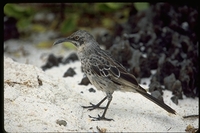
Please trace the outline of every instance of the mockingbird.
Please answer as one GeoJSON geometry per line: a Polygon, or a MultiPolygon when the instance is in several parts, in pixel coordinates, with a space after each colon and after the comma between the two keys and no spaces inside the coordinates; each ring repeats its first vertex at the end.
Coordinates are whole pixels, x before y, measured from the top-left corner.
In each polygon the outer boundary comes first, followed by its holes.
{"type": "Polygon", "coordinates": [[[79,30],[74,33],[68,37],[60,39],[54,42],[54,45],[64,42],[70,42],[74,44],[77,48],[77,53],[79,58],[81,62],[82,68],[84,72],[87,76],[90,81],[97,89],[105,92],[107,96],[103,98],[97,105],[90,103],[91,106],[81,106],[84,108],[89,108],[89,110],[92,110],[97,108],[104,109],[104,111],[102,115],[98,115],[98,117],[93,117],[89,115],[90,118],[93,118],[93,120],[107,120],[109,121],[114,119],[109,119],[105,117],[107,110],[112,99],[112,95],[114,91],[131,92],[139,93],[143,96],[150,100],[168,112],[174,114],[177,112],[163,102],[155,98],[149,94],[148,94],[146,90],[141,87],[138,83],[134,75],[131,74],[127,72],[125,68],[118,62],[114,59],[105,51],[100,48],[98,43],[95,40],[92,35],[87,32],[83,30],[79,30]],[[101,107],[100,105],[107,99],[108,101],[106,107],[101,107]]]}

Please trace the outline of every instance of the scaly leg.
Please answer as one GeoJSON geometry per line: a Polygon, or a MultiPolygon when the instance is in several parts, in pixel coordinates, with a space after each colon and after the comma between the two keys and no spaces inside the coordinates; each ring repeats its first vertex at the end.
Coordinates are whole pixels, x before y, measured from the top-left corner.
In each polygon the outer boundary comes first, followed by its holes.
{"type": "Polygon", "coordinates": [[[96,105],[92,103],[91,104],[90,102],[91,106],[81,106],[84,108],[90,108],[87,110],[91,110],[90,111],[97,108],[101,109],[105,109],[105,107],[100,107],[100,106],[107,98],[107,96],[105,97],[97,104],[96,105]]]}

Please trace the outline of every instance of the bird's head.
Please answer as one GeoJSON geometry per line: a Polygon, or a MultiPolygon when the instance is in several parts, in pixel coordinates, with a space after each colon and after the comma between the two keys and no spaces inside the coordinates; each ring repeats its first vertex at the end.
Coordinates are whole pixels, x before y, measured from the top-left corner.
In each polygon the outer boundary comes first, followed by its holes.
{"type": "Polygon", "coordinates": [[[72,43],[78,48],[84,45],[91,44],[91,42],[94,42],[92,41],[96,42],[93,37],[92,35],[91,35],[87,32],[83,30],[79,30],[75,32],[69,36],[68,37],[59,39],[55,41],[53,45],[55,45],[59,44],[63,42],[70,42],[72,43]]]}

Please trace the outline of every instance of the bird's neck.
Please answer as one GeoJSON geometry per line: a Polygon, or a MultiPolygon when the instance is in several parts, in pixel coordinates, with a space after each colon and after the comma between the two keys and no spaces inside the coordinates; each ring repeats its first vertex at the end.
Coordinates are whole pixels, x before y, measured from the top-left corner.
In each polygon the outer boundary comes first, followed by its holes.
{"type": "Polygon", "coordinates": [[[79,47],[78,51],[77,52],[77,53],[79,57],[79,59],[86,58],[84,57],[89,57],[90,55],[99,51],[100,50],[102,49],[99,49],[99,47],[94,48],[96,47],[88,47],[90,48],[86,47],[79,47]]]}

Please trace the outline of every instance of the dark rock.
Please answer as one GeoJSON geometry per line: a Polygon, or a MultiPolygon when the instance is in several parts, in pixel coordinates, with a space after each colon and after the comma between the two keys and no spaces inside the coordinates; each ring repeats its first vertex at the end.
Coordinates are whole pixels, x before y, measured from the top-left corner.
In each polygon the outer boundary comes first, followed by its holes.
{"type": "Polygon", "coordinates": [[[84,76],[79,84],[80,85],[88,85],[90,82],[88,78],[86,77],[88,76],[84,76]]]}
{"type": "Polygon", "coordinates": [[[177,80],[173,83],[172,88],[172,93],[173,91],[172,95],[173,93],[178,99],[182,99],[182,85],[180,81],[178,80],[177,80]]]}
{"type": "Polygon", "coordinates": [[[123,26],[121,24],[115,23],[114,34],[114,36],[121,36],[123,30],[123,26]]]}
{"type": "Polygon", "coordinates": [[[124,67],[129,68],[130,66],[128,61],[131,60],[133,53],[134,53],[133,50],[129,44],[130,43],[126,40],[122,40],[122,39],[111,47],[110,47],[109,51],[112,57],[123,65],[124,67]]]}
{"type": "Polygon", "coordinates": [[[110,32],[105,31],[103,32],[101,33],[103,34],[97,35],[96,39],[97,41],[100,45],[104,45],[106,49],[109,49],[112,45],[114,37],[114,36],[109,33],[110,32]]]}
{"type": "Polygon", "coordinates": [[[95,89],[91,88],[90,87],[89,92],[91,92],[95,93],[97,91],[95,89]]]}
{"type": "Polygon", "coordinates": [[[129,73],[133,74],[137,79],[138,83],[140,79],[140,73],[141,71],[139,66],[134,66],[133,68],[129,70],[129,73]]]}
{"type": "Polygon", "coordinates": [[[162,85],[163,83],[163,79],[168,76],[172,74],[173,73],[176,79],[177,78],[179,77],[180,70],[180,66],[174,62],[169,59],[168,59],[160,66],[159,67],[157,70],[157,71],[156,75],[159,82],[161,82],[162,85]]]}
{"type": "Polygon", "coordinates": [[[133,53],[131,59],[127,62],[131,65],[130,70],[130,72],[137,77],[141,77],[140,73],[141,75],[140,61],[142,53],[138,50],[133,50],[133,53]]]}
{"type": "Polygon", "coordinates": [[[195,96],[194,92],[196,91],[197,87],[196,88],[197,84],[196,77],[198,80],[197,76],[198,77],[197,71],[194,67],[190,67],[193,66],[193,62],[192,64],[191,60],[184,60],[182,63],[182,67],[180,71],[179,81],[180,80],[182,84],[182,89],[185,95],[189,97],[193,97],[195,96]]]}
{"type": "Polygon", "coordinates": [[[185,40],[187,39],[181,41],[181,43],[183,52],[186,53],[188,52],[188,48],[190,44],[189,41],[190,40],[185,40]]]}
{"type": "Polygon", "coordinates": [[[150,83],[149,88],[149,92],[159,91],[162,95],[163,94],[162,90],[164,89],[162,88],[160,83],[158,81],[154,81],[150,83]]]}
{"type": "Polygon", "coordinates": [[[38,85],[41,86],[43,85],[43,83],[39,76],[37,76],[38,81],[38,85]]]}
{"type": "Polygon", "coordinates": [[[61,127],[61,125],[66,126],[67,124],[68,123],[64,120],[57,120],[56,123],[60,125],[61,127]]]}
{"type": "Polygon", "coordinates": [[[158,63],[158,67],[160,67],[164,64],[166,57],[166,56],[163,52],[159,58],[158,63]]]}
{"type": "Polygon", "coordinates": [[[178,105],[178,97],[177,96],[173,96],[172,98],[171,96],[171,100],[177,105],[178,105]]]}
{"type": "Polygon", "coordinates": [[[66,63],[72,62],[78,60],[78,57],[76,53],[71,53],[63,62],[63,64],[68,64],[66,63]]]}
{"type": "Polygon", "coordinates": [[[172,86],[176,80],[176,79],[173,73],[172,74],[164,78],[164,85],[166,89],[171,90],[172,90],[172,86]]]}
{"type": "MultiPolygon", "coordinates": [[[[198,51],[197,26],[197,22],[198,11],[196,6],[187,5],[183,4],[179,5],[175,5],[167,3],[157,3],[151,5],[151,9],[146,12],[143,12],[143,15],[139,17],[140,11],[130,18],[129,19],[129,23],[131,19],[131,22],[133,30],[131,31],[137,39],[133,37],[134,38],[129,38],[131,45],[133,45],[134,50],[137,49],[139,50],[139,43],[143,42],[142,47],[145,47],[143,51],[147,56],[147,59],[152,61],[153,67],[158,70],[155,75],[156,80],[151,82],[150,91],[158,89],[156,81],[163,85],[164,83],[164,79],[173,73],[174,75],[174,82],[169,80],[165,84],[166,88],[172,89],[174,95],[176,95],[178,99],[182,97],[181,92],[181,87],[184,94],[188,97],[194,97],[199,95],[198,79],[199,71],[198,67],[199,65],[198,60],[199,60],[197,52],[198,51]],[[154,57],[155,54],[156,56],[155,60],[151,60],[150,56],[154,57]],[[144,20],[150,20],[147,25],[144,20]],[[140,32],[134,32],[136,28],[140,32]],[[156,38],[152,37],[155,33],[156,38]],[[155,64],[157,60],[157,64],[155,65],[155,64]],[[157,69],[156,65],[159,67],[157,69]]],[[[134,73],[136,76],[143,72],[145,68],[148,69],[152,66],[149,62],[143,61],[142,65],[136,69],[139,73],[134,73]],[[143,68],[140,67],[143,66],[143,68]]],[[[123,26],[121,30],[123,32],[123,26]]]]}
{"type": "Polygon", "coordinates": [[[57,57],[58,62],[61,63],[63,59],[63,57],[57,57]]]}
{"type": "Polygon", "coordinates": [[[153,69],[157,69],[158,65],[159,56],[157,54],[153,53],[147,55],[148,65],[151,70],[153,69]]]}
{"type": "Polygon", "coordinates": [[[162,94],[157,90],[152,92],[151,91],[151,95],[161,101],[164,102],[163,99],[162,94]]]}
{"type": "Polygon", "coordinates": [[[76,73],[73,68],[70,67],[64,74],[63,77],[69,77],[67,76],[73,77],[76,73]]]}
{"type": "Polygon", "coordinates": [[[46,64],[41,67],[44,71],[49,68],[53,67],[54,66],[58,66],[62,59],[62,57],[58,57],[58,59],[55,55],[54,57],[54,54],[50,54],[47,60],[46,64]]]}
{"type": "Polygon", "coordinates": [[[140,64],[139,62],[140,66],[139,64],[140,71],[138,72],[141,78],[151,77],[149,76],[151,76],[151,69],[152,63],[156,63],[151,60],[152,59],[141,57],[140,60],[140,64]]]}
{"type": "Polygon", "coordinates": [[[148,83],[144,82],[143,81],[143,85],[146,85],[148,83]]]}

